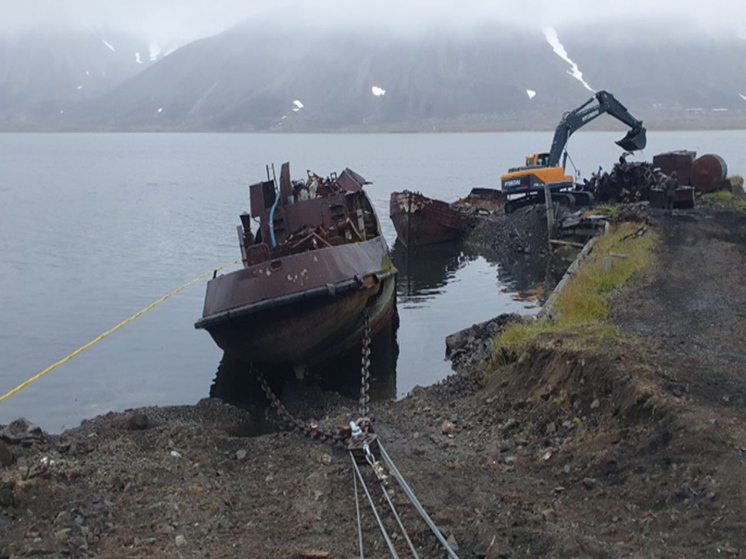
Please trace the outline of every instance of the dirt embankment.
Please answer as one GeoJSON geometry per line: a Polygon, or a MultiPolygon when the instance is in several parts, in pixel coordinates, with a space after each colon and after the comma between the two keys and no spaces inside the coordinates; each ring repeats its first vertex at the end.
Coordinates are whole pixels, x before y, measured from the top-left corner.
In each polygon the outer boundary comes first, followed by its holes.
{"type": "MultiPolygon", "coordinates": [[[[495,362],[468,359],[470,343],[485,351],[479,335],[462,347],[459,372],[439,385],[415,390],[404,400],[373,406],[377,430],[397,465],[445,535],[457,541],[459,557],[707,557],[746,554],[746,377],[742,372],[746,351],[746,287],[740,279],[746,272],[746,215],[727,212],[694,212],[683,216],[662,215],[655,225],[662,237],[655,264],[612,297],[612,320],[622,329],[619,337],[597,341],[580,333],[548,334],[520,354],[503,353],[495,362]]],[[[201,557],[291,557],[310,550],[329,552],[331,557],[356,557],[355,511],[349,458],[342,447],[319,443],[290,432],[247,437],[261,428],[248,414],[212,399],[195,405],[99,417],[61,435],[9,446],[14,455],[0,472],[0,556],[201,557]]],[[[284,398],[300,416],[322,418],[328,425],[342,425],[356,414],[356,403],[312,390],[310,398],[284,398]]],[[[437,557],[425,527],[414,522],[414,512],[394,495],[425,557],[437,557]]],[[[367,557],[388,556],[370,514],[364,517],[367,557]]]]}

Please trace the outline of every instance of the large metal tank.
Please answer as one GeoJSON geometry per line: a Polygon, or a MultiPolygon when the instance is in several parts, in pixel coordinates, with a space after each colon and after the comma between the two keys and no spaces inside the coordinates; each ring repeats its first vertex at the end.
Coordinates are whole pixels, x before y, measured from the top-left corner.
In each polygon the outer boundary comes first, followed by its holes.
{"type": "Polygon", "coordinates": [[[653,161],[653,166],[660,169],[663,173],[669,176],[675,171],[680,185],[691,185],[690,178],[692,164],[696,156],[696,151],[681,150],[663,153],[654,156],[653,161]]]}
{"type": "Polygon", "coordinates": [[[714,154],[707,154],[695,159],[692,163],[690,176],[692,185],[700,192],[705,193],[720,189],[724,186],[727,175],[727,165],[723,159],[719,156],[714,154]]]}

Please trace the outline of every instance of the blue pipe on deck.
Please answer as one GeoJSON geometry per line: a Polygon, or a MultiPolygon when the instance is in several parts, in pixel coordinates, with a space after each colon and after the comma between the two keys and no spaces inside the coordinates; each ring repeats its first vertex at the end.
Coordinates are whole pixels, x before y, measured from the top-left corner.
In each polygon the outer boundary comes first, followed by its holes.
{"type": "Polygon", "coordinates": [[[280,198],[280,193],[279,188],[276,192],[276,198],[271,209],[269,218],[270,236],[272,248],[275,248],[277,243],[276,242],[274,230],[274,214],[280,198]]]}

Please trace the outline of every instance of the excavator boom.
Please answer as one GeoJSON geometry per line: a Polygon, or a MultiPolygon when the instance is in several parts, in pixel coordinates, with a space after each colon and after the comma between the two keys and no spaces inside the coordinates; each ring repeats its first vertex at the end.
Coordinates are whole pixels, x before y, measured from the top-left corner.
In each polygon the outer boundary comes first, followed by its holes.
{"type": "Polygon", "coordinates": [[[631,115],[624,105],[617,100],[612,94],[606,91],[599,91],[585,103],[576,109],[565,114],[562,118],[556,129],[550,152],[549,166],[559,165],[561,156],[570,137],[573,133],[603,114],[607,113],[629,126],[630,130],[623,138],[615,143],[627,151],[635,151],[643,149],[646,145],[646,132],[642,122],[631,115]]]}

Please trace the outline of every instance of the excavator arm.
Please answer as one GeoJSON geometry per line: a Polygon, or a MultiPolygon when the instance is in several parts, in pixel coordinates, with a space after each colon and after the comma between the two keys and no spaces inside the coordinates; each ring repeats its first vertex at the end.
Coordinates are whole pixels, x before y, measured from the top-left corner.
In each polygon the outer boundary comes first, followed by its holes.
{"type": "Polygon", "coordinates": [[[606,91],[599,91],[585,103],[576,109],[564,115],[556,129],[549,155],[549,166],[559,166],[561,156],[569,138],[574,132],[594,120],[602,114],[607,113],[629,126],[631,130],[620,140],[615,142],[626,151],[634,151],[643,149],[646,145],[646,130],[643,126],[641,121],[632,116],[626,108],[610,93],[606,91]]]}

